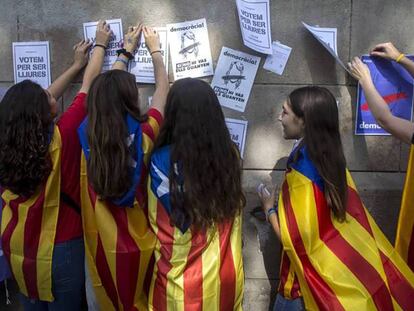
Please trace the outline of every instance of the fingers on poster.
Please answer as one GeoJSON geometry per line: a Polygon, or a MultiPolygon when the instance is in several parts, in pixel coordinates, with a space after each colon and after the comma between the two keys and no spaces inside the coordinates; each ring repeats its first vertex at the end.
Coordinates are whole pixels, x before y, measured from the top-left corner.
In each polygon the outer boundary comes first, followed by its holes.
{"type": "Polygon", "coordinates": [[[171,59],[174,77],[175,80],[188,77],[192,77],[192,78],[209,76],[214,74],[210,48],[207,25],[206,18],[196,20],[171,24],[167,24],[168,40],[170,48],[171,59]]]}
{"type": "Polygon", "coordinates": [[[337,51],[337,28],[331,28],[315,26],[312,26],[302,22],[304,26],[326,49],[335,59],[340,65],[344,69],[349,73],[349,69],[347,68],[339,57],[337,51]]]}
{"type": "MultiPolygon", "coordinates": [[[[375,87],[389,107],[392,114],[397,117],[412,121],[413,99],[413,88],[412,79],[405,69],[398,63],[374,57],[365,54],[361,59],[369,68],[375,87]]],[[[391,135],[381,128],[372,114],[369,107],[363,90],[358,83],[355,131],[355,135],[391,135]]],[[[414,56],[408,55],[407,57],[414,61],[414,56]]]]}
{"type": "Polygon", "coordinates": [[[239,150],[242,159],[243,158],[247,129],[248,121],[229,118],[225,118],[225,121],[230,134],[230,136],[232,140],[237,146],[239,150]]]}
{"type": "Polygon", "coordinates": [[[213,79],[211,85],[217,96],[221,105],[241,112],[244,112],[259,65],[260,57],[252,55],[225,47],[223,47],[221,51],[213,79]]]}
{"type": "Polygon", "coordinates": [[[43,42],[12,42],[13,56],[14,78],[14,82],[17,83],[27,79],[34,81],[44,88],[48,88],[51,83],[50,64],[49,41],[45,41],[43,42]]]}
{"type": "Polygon", "coordinates": [[[238,12],[241,31],[244,45],[258,52],[266,54],[273,54],[271,36],[270,11],[269,0],[236,0],[236,3],[238,12]]]}
{"type": "Polygon", "coordinates": [[[274,41],[272,45],[273,50],[272,55],[268,55],[265,62],[263,66],[264,69],[271,71],[279,75],[282,75],[283,73],[292,50],[292,48],[283,44],[278,41],[274,41]]]}
{"type": "MultiPolygon", "coordinates": [[[[116,51],[122,47],[123,34],[122,23],[121,19],[112,19],[106,21],[112,31],[113,34],[109,42],[106,51],[105,49],[105,54],[103,66],[103,71],[110,70],[117,57],[116,51]]],[[[88,22],[83,24],[84,38],[85,40],[90,39],[95,45],[96,37],[96,30],[98,22],[88,22]]]]}
{"type": "MultiPolygon", "coordinates": [[[[143,35],[141,35],[139,44],[137,49],[135,52],[135,58],[130,62],[129,69],[130,73],[134,74],[136,78],[136,82],[141,83],[155,83],[154,66],[153,68],[152,57],[150,53],[145,44],[145,39],[143,35]]],[[[160,41],[160,48],[166,70],[168,71],[168,49],[167,32],[167,28],[163,27],[157,27],[153,29],[155,29],[159,35],[160,41]]]]}

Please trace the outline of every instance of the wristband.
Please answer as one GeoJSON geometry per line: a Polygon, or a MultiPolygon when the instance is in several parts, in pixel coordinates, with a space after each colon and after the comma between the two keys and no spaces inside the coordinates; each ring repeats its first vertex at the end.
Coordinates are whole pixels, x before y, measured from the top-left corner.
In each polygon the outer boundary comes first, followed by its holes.
{"type": "Polygon", "coordinates": [[[128,61],[125,60],[119,57],[115,60],[123,63],[127,66],[125,67],[128,67],[128,61]]]}
{"type": "Polygon", "coordinates": [[[405,57],[405,54],[403,53],[401,53],[396,59],[395,61],[398,63],[405,57]]]}
{"type": "Polygon", "coordinates": [[[271,215],[275,213],[276,215],[277,211],[277,208],[275,207],[270,208],[269,210],[267,210],[266,215],[266,219],[269,223],[269,219],[271,215]]]}
{"type": "Polygon", "coordinates": [[[105,45],[101,44],[96,44],[95,43],[94,48],[97,47],[101,47],[105,50],[107,47],[105,45]]]}
{"type": "Polygon", "coordinates": [[[131,55],[133,54],[129,52],[124,48],[118,50],[116,51],[118,58],[121,54],[127,57],[129,61],[134,59],[134,55],[131,55]]]}
{"type": "Polygon", "coordinates": [[[150,52],[151,57],[153,54],[158,52],[161,53],[161,50],[157,50],[150,52]]]}

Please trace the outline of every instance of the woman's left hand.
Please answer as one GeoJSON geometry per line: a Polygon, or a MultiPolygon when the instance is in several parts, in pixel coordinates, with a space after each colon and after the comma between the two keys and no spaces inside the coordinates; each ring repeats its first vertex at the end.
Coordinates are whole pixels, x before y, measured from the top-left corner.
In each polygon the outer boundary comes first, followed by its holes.
{"type": "Polygon", "coordinates": [[[259,188],[258,195],[261,202],[264,213],[267,214],[268,210],[274,207],[276,199],[276,195],[278,188],[277,186],[273,186],[270,191],[264,186],[259,188]]]}

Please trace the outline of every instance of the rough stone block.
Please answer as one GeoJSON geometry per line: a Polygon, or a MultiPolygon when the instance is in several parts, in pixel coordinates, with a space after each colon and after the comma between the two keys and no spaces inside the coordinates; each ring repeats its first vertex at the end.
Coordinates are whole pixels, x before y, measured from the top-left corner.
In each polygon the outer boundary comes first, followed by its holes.
{"type": "Polygon", "coordinates": [[[18,41],[18,21],[17,12],[18,10],[16,2],[11,0],[4,0],[1,4],[3,9],[0,12],[0,43],[1,41],[0,50],[0,66],[1,70],[0,77],[0,81],[5,82],[14,81],[13,61],[12,46],[12,42],[18,41]]]}
{"type": "Polygon", "coordinates": [[[276,282],[272,280],[250,279],[245,279],[245,284],[243,310],[251,310],[260,311],[273,310],[273,306],[276,293],[276,282]]]}

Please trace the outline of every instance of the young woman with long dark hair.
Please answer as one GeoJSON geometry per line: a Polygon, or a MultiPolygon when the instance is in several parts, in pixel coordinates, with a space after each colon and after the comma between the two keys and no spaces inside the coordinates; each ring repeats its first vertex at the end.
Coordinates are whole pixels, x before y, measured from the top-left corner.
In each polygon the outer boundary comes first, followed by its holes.
{"type": "Polygon", "coordinates": [[[151,28],[139,26],[130,27],[124,37],[124,48],[118,51],[118,58],[110,71],[101,74],[94,80],[87,100],[88,114],[78,131],[83,150],[81,162],[81,190],[82,212],[88,273],[93,289],[88,298],[88,303],[96,298],[97,308],[101,310],[147,310],[146,274],[152,272],[151,261],[155,238],[148,225],[147,216],[147,167],[150,154],[159,131],[169,86],[168,78],[161,53],[159,35],[151,28]],[[148,114],[142,114],[138,104],[138,91],[134,75],[127,72],[127,64],[136,49],[142,29],[147,47],[151,55],[155,73],[155,91],[148,114]]]}
{"type": "Polygon", "coordinates": [[[259,193],[267,217],[281,241],[283,249],[281,265],[279,292],[276,299],[274,310],[361,310],[393,310],[396,305],[405,310],[411,308],[410,298],[414,293],[414,275],[389,243],[361,202],[355,186],[347,169],[340,136],[337,103],[335,98],[327,89],[319,87],[305,87],[294,90],[288,97],[279,119],[282,125],[284,138],[299,140],[289,157],[286,171],[279,197],[278,210],[275,206],[275,190],[269,196],[263,191],[259,193]]]}
{"type": "Polygon", "coordinates": [[[54,119],[57,114],[57,105],[56,98],[60,97],[73,79],[86,64],[91,43],[83,41],[75,46],[75,59],[73,65],[66,71],[45,90],[35,83],[28,80],[23,81],[11,87],[5,95],[0,105],[0,174],[1,202],[3,206],[1,232],[3,249],[20,290],[22,303],[25,310],[80,310],[84,283],[84,251],[81,222],[79,188],[80,146],[76,130],[86,114],[85,99],[92,80],[99,74],[103,63],[104,49],[110,38],[110,28],[101,21],[97,27],[96,42],[91,58],[85,70],[81,89],[71,105],[55,124],[54,119]]]}
{"type": "Polygon", "coordinates": [[[155,249],[155,266],[150,288],[149,301],[149,310],[184,310],[188,308],[195,310],[241,310],[244,280],[241,245],[241,232],[242,228],[241,215],[245,201],[241,184],[241,163],[238,149],[231,140],[219,102],[214,92],[208,84],[200,80],[187,78],[175,82],[168,95],[164,122],[151,159],[149,189],[149,212],[150,224],[157,237],[155,249]]]}

